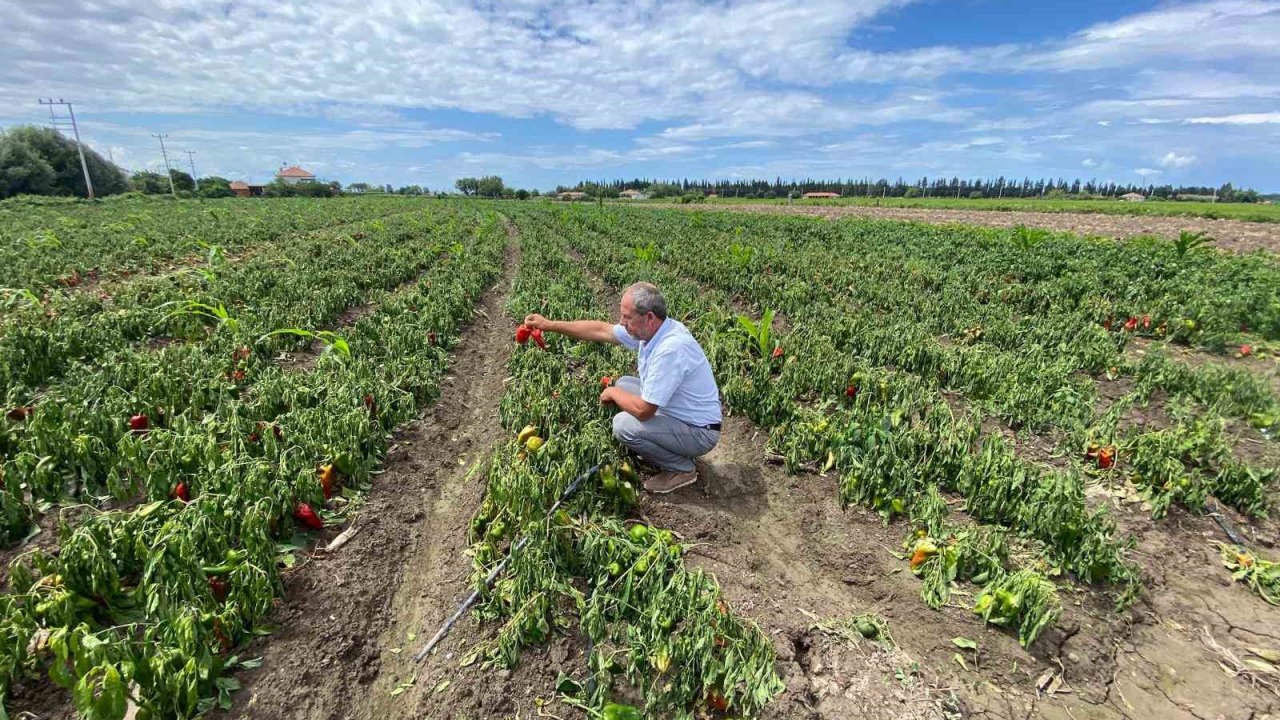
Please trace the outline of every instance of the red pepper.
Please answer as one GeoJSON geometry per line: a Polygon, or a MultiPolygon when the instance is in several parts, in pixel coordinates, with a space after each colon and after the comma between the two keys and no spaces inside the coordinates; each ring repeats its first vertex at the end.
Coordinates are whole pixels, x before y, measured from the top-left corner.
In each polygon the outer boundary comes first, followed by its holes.
{"type": "Polygon", "coordinates": [[[278,441],[283,440],[283,433],[282,429],[279,425],[272,423],[272,430],[273,434],[278,441]]]}
{"type": "Polygon", "coordinates": [[[366,394],[363,398],[363,403],[366,408],[371,414],[377,414],[376,405],[376,400],[372,394],[366,394]]]}
{"type": "Polygon", "coordinates": [[[707,701],[710,706],[717,711],[722,712],[727,711],[729,706],[727,700],[722,694],[714,690],[710,690],[707,696],[707,701]]]}
{"type": "Polygon", "coordinates": [[[245,378],[245,371],[237,369],[231,374],[231,378],[233,382],[242,382],[245,378]]]}
{"type": "Polygon", "coordinates": [[[255,431],[254,433],[250,433],[247,439],[250,444],[256,444],[260,442],[260,437],[255,431]]]}
{"type": "Polygon", "coordinates": [[[23,421],[30,417],[33,411],[33,409],[29,406],[19,406],[8,411],[7,418],[13,421],[23,421]]]}
{"type": "Polygon", "coordinates": [[[208,581],[211,592],[215,599],[221,602],[225,601],[228,593],[228,585],[226,581],[219,577],[210,577],[208,581]]]}
{"type": "Polygon", "coordinates": [[[1246,357],[1252,354],[1253,349],[1250,344],[1242,344],[1239,348],[1239,353],[1242,357],[1246,357]]]}
{"type": "Polygon", "coordinates": [[[547,346],[544,340],[543,331],[539,328],[535,328],[530,332],[530,336],[541,350],[546,350],[547,346]]]}
{"type": "Polygon", "coordinates": [[[322,530],[325,524],[308,503],[303,502],[298,504],[293,514],[295,519],[313,530],[322,530]]]}
{"type": "Polygon", "coordinates": [[[846,397],[852,399],[856,397],[858,390],[857,385],[850,384],[846,389],[845,393],[846,397]]]}
{"type": "Polygon", "coordinates": [[[1100,449],[1097,456],[1098,466],[1102,469],[1108,469],[1112,467],[1114,463],[1115,448],[1110,447],[1100,449]]]}
{"type": "Polygon", "coordinates": [[[1142,325],[1143,329],[1150,329],[1151,325],[1151,320],[1150,315],[1144,315],[1142,318],[1142,325]]]}
{"type": "Polygon", "coordinates": [[[1124,323],[1124,330],[1129,332],[1136,331],[1138,324],[1138,319],[1135,317],[1131,317],[1124,323]]]}
{"type": "Polygon", "coordinates": [[[428,334],[428,344],[434,346],[437,342],[437,335],[434,331],[428,334]]]}
{"type": "Polygon", "coordinates": [[[772,353],[772,358],[779,358],[783,356],[784,352],[783,348],[780,346],[776,346],[772,353]]]}
{"type": "Polygon", "coordinates": [[[149,418],[144,414],[137,414],[129,418],[129,426],[132,432],[145,432],[149,427],[149,418]]]}
{"type": "Polygon", "coordinates": [[[602,387],[607,388],[611,386],[613,382],[613,378],[610,376],[602,376],[600,380],[602,387]]]}
{"type": "Polygon", "coordinates": [[[171,492],[171,497],[180,500],[185,503],[190,502],[190,497],[188,488],[185,482],[178,482],[171,492]]]}
{"type": "Polygon", "coordinates": [[[531,334],[531,329],[524,325],[520,325],[515,332],[515,339],[518,344],[522,345],[526,344],[531,334]]]}

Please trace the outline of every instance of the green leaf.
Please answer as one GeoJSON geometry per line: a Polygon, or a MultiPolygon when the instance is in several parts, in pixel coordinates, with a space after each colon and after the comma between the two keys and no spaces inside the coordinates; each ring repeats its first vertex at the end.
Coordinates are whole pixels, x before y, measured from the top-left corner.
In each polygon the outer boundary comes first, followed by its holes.
{"type": "Polygon", "coordinates": [[[975,650],[979,647],[976,641],[963,637],[952,638],[952,643],[957,647],[967,649],[975,650]]]}

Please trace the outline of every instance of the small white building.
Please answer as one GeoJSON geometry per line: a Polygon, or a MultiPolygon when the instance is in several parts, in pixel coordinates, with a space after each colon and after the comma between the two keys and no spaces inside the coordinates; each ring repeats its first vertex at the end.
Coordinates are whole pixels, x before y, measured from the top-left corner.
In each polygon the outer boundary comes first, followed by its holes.
{"type": "Polygon", "coordinates": [[[1141,193],[1131,192],[1120,196],[1120,201],[1131,202],[1144,202],[1146,198],[1141,193]]]}
{"type": "Polygon", "coordinates": [[[633,200],[643,200],[648,198],[642,191],[633,189],[620,191],[619,195],[620,199],[633,200]]]}
{"type": "Polygon", "coordinates": [[[275,174],[276,179],[288,184],[297,184],[311,182],[317,180],[315,175],[297,166],[289,166],[282,169],[275,174]]]}

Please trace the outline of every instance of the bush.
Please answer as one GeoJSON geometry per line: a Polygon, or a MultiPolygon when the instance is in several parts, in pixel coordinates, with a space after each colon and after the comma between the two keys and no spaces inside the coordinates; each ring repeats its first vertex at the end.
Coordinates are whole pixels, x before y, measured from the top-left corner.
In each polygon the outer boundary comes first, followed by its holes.
{"type": "Polygon", "coordinates": [[[706,199],[706,196],[700,193],[690,192],[692,193],[686,193],[680,197],[680,204],[705,203],[706,199]]]}

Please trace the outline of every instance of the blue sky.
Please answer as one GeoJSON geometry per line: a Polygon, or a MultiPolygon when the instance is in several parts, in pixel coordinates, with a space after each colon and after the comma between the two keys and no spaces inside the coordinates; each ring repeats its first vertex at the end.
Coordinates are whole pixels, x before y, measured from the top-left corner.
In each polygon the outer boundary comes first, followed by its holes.
{"type": "Polygon", "coordinates": [[[1213,184],[1229,181],[1271,192],[1280,185],[1280,0],[1219,0],[1167,3],[1129,1],[1058,3],[981,0],[763,0],[756,2],[565,0],[560,2],[268,1],[0,0],[7,40],[0,48],[0,127],[48,120],[36,97],[75,99],[84,138],[131,170],[162,166],[153,132],[165,132],[174,155],[193,149],[198,172],[264,182],[283,164],[299,164],[325,179],[449,187],[457,177],[499,173],[511,185],[544,189],[586,178],[700,178],[992,176],[1058,176],[1134,182],[1213,184]]]}

